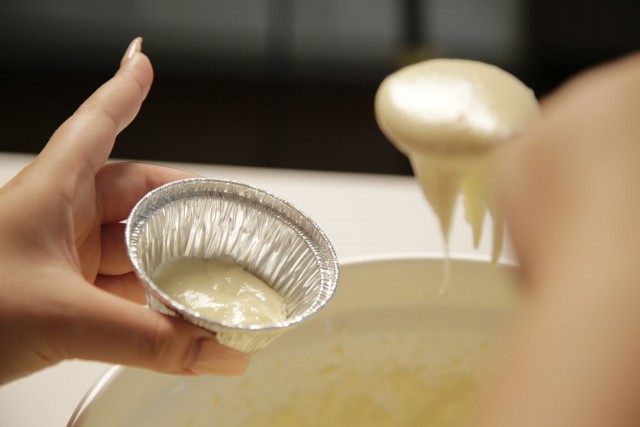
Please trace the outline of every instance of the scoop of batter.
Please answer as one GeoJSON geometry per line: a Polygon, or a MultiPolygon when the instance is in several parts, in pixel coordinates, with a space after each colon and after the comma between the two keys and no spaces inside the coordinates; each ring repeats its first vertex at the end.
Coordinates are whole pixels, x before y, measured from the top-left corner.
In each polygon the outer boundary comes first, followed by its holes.
{"type": "Polygon", "coordinates": [[[472,227],[475,245],[480,244],[482,224],[488,209],[494,218],[494,261],[501,254],[503,223],[495,205],[491,182],[494,147],[510,139],[539,115],[539,106],[534,93],[515,77],[497,67],[477,61],[449,59],[434,59],[408,66],[387,77],[378,89],[375,101],[376,118],[381,129],[396,147],[409,157],[415,173],[421,183],[425,196],[438,216],[445,242],[447,243],[453,211],[458,194],[462,193],[466,217],[472,227]]]}

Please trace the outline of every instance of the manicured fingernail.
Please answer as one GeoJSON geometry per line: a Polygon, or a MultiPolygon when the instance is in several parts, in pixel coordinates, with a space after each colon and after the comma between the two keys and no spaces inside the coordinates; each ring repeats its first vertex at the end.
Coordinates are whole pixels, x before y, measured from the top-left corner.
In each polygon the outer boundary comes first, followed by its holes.
{"type": "Polygon", "coordinates": [[[225,375],[229,376],[242,374],[247,369],[249,362],[249,356],[246,354],[222,345],[213,339],[200,339],[194,345],[193,354],[187,362],[187,369],[196,374],[206,374],[225,375]]]}
{"type": "Polygon", "coordinates": [[[142,37],[137,37],[130,43],[121,61],[121,65],[133,57],[134,54],[141,51],[142,41],[143,41],[142,37]]]}

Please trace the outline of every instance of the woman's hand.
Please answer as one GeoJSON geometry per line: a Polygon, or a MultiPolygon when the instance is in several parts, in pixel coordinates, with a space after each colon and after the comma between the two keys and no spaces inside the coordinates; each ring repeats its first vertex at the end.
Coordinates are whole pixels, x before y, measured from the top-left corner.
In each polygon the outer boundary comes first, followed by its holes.
{"type": "Polygon", "coordinates": [[[140,52],[141,39],[135,39],[129,47],[115,76],[96,91],[55,133],[40,155],[0,190],[0,343],[0,383],[28,374],[66,359],[82,358],[144,367],[168,373],[187,374],[215,373],[232,375],[242,373],[248,364],[248,356],[221,345],[208,332],[179,320],[167,317],[143,307],[144,295],[142,287],[134,274],[126,253],[123,222],[136,202],[150,190],[168,182],[194,176],[186,172],[136,163],[106,163],[116,137],[135,117],[151,86],[153,71],[148,58],[140,52]]]}
{"type": "Polygon", "coordinates": [[[507,148],[502,159],[502,199],[513,242],[521,263],[530,298],[505,354],[496,367],[496,376],[486,391],[486,398],[469,425],[495,427],[638,426],[640,422],[637,399],[640,394],[640,330],[640,163],[640,56],[636,55],[590,71],[573,80],[543,102],[542,117],[531,129],[507,148]]]}

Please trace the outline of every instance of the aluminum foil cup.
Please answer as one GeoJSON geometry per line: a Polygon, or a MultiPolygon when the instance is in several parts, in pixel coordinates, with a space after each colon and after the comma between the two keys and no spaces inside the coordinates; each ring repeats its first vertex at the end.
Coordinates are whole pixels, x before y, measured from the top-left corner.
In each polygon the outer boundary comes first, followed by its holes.
{"type": "Polygon", "coordinates": [[[335,252],[326,236],[309,217],[284,200],[257,188],[231,181],[203,178],[178,181],[163,186],[147,194],[132,210],[126,228],[126,241],[129,255],[136,273],[145,285],[149,307],[167,315],[176,316],[215,333],[220,343],[247,353],[252,353],[266,346],[288,329],[293,327],[312,316],[327,303],[334,293],[338,279],[338,264],[335,252]],[[184,257],[211,258],[227,256],[233,259],[237,265],[264,281],[282,296],[286,306],[287,321],[279,324],[267,326],[258,325],[242,327],[212,321],[174,300],[160,289],[152,280],[155,271],[162,264],[184,257]]]}

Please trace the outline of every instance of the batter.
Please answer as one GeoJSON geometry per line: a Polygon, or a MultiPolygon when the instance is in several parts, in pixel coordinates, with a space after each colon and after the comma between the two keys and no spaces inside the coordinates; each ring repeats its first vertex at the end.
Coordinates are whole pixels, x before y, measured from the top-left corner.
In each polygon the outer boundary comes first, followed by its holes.
{"type": "Polygon", "coordinates": [[[491,185],[495,146],[509,140],[539,115],[539,105],[532,91],[512,75],[492,65],[469,60],[435,59],[408,66],[387,77],[378,90],[375,101],[376,118],[381,129],[400,151],[409,157],[414,171],[421,184],[425,196],[439,218],[442,233],[447,246],[453,211],[458,195],[462,194],[466,218],[473,230],[474,245],[477,247],[481,239],[482,226],[487,210],[493,218],[494,228],[493,261],[497,260],[501,254],[503,238],[503,220],[497,209],[491,185]]]}
{"type": "Polygon", "coordinates": [[[182,258],[163,265],[154,274],[153,280],[160,289],[178,302],[205,317],[218,323],[233,326],[266,326],[278,324],[286,321],[285,307],[282,297],[268,285],[250,273],[237,266],[231,259],[225,258],[202,259],[198,258],[182,258]]]}

